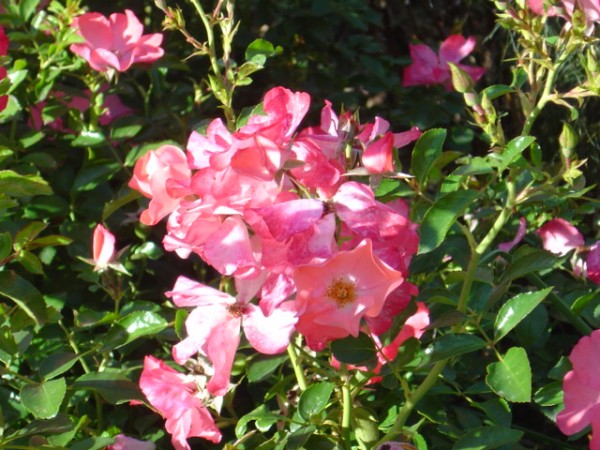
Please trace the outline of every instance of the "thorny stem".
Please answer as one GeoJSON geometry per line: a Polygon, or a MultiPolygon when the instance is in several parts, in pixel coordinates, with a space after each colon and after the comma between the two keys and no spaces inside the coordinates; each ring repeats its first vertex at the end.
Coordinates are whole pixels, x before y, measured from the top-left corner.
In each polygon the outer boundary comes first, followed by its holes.
{"type": "Polygon", "coordinates": [[[294,344],[290,342],[287,348],[288,353],[300,390],[303,391],[307,389],[307,382],[298,357],[294,344]]]}
{"type": "MultiPolygon", "coordinates": [[[[457,305],[457,311],[462,313],[465,312],[471,290],[476,274],[479,262],[482,256],[492,243],[509,218],[515,205],[516,189],[514,181],[510,178],[507,182],[507,197],[505,205],[492,226],[484,238],[472,251],[471,256],[457,305]]],[[[406,421],[418,403],[427,392],[436,384],[438,376],[440,375],[450,359],[448,358],[435,363],[425,378],[417,388],[417,389],[407,394],[405,402],[400,411],[393,426],[379,442],[375,446],[391,440],[401,433],[405,425],[406,421]]],[[[453,332],[460,332],[462,325],[457,323],[452,329],[453,332]]],[[[468,238],[471,244],[472,239],[468,238]]]]}

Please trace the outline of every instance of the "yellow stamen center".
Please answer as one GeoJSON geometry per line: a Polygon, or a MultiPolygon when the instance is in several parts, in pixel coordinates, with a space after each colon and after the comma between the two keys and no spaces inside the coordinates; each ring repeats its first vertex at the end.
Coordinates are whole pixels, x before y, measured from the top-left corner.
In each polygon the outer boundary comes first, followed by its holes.
{"type": "Polygon", "coordinates": [[[342,308],[351,303],[356,299],[356,286],[352,281],[348,281],[341,278],[337,278],[332,280],[331,284],[326,289],[325,295],[336,303],[339,308],[342,308]]]}

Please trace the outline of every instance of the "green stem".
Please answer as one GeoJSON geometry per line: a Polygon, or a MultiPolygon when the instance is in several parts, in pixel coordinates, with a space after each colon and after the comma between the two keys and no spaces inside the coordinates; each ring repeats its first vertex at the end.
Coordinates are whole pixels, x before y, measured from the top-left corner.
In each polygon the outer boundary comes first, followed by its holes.
{"type": "Polygon", "coordinates": [[[349,448],[351,427],[352,403],[352,398],[349,384],[348,383],[348,377],[346,368],[344,363],[342,366],[343,371],[342,398],[343,413],[342,416],[342,436],[344,448],[349,448]]]}
{"type": "Polygon", "coordinates": [[[300,390],[303,391],[307,389],[307,382],[304,374],[297,354],[294,345],[290,342],[287,348],[288,353],[300,390]]]}
{"type": "MultiPolygon", "coordinates": [[[[472,251],[470,260],[467,269],[457,304],[457,311],[465,313],[469,297],[481,257],[492,243],[509,218],[515,205],[516,189],[514,181],[509,179],[507,182],[507,199],[505,205],[494,223],[482,241],[473,249],[474,242],[470,235],[467,235],[472,251]]],[[[422,382],[414,391],[408,394],[405,402],[396,419],[395,423],[385,436],[375,446],[390,440],[400,434],[410,414],[421,399],[435,384],[439,376],[449,361],[449,359],[445,359],[436,363],[422,382]]],[[[459,332],[462,328],[462,324],[457,324],[452,329],[453,332],[459,332]]],[[[470,233],[467,228],[464,231],[470,233]]]]}
{"type": "Polygon", "coordinates": [[[401,433],[410,414],[417,404],[422,398],[436,383],[438,377],[447,364],[448,359],[446,359],[436,363],[432,368],[426,377],[416,390],[408,395],[404,404],[398,415],[394,424],[384,437],[373,446],[375,448],[379,445],[389,441],[393,439],[401,433]]]}
{"type": "Polygon", "coordinates": [[[522,136],[529,135],[533,126],[539,115],[551,97],[551,92],[554,87],[559,68],[566,61],[568,54],[565,50],[553,66],[548,72],[543,91],[535,106],[527,118],[521,133],[522,136]]]}

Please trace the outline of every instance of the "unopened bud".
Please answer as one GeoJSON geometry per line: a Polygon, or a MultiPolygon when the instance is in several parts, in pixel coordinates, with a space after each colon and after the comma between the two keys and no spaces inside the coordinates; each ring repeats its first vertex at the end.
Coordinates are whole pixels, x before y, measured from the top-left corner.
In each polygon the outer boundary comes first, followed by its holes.
{"type": "Polygon", "coordinates": [[[589,46],[586,55],[586,67],[591,75],[595,75],[600,72],[600,68],[597,51],[594,46],[589,46]]]}
{"type": "Polygon", "coordinates": [[[496,8],[500,11],[505,11],[509,8],[510,4],[508,1],[502,1],[499,0],[495,1],[495,3],[496,8]]]}
{"type": "Polygon", "coordinates": [[[577,134],[574,128],[569,124],[565,122],[563,125],[562,131],[559,137],[560,150],[562,155],[566,160],[570,160],[573,155],[573,151],[577,145],[579,139],[577,134]]]}
{"type": "Polygon", "coordinates": [[[467,93],[473,91],[473,81],[466,71],[463,70],[453,63],[448,63],[451,72],[452,78],[452,83],[455,90],[460,93],[467,93]]]}

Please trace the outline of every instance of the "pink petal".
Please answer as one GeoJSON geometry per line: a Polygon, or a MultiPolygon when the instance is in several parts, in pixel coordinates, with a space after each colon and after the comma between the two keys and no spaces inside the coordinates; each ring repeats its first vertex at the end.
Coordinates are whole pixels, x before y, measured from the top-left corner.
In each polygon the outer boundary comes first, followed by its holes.
{"type": "Polygon", "coordinates": [[[584,237],[576,228],[564,219],[553,219],[544,224],[537,232],[542,242],[543,248],[555,254],[563,255],[576,248],[584,245],[584,237]]]}
{"type": "Polygon", "coordinates": [[[394,171],[393,160],[393,154],[392,156],[394,137],[391,132],[385,134],[385,135],[368,146],[363,153],[361,158],[363,166],[365,167],[370,174],[379,174],[392,172],[394,171]]]}
{"type": "Polygon", "coordinates": [[[595,330],[591,335],[582,337],[574,347],[569,358],[573,365],[573,369],[576,373],[579,380],[583,383],[592,388],[597,389],[600,393],[600,330],[595,330]]]}
{"type": "Polygon", "coordinates": [[[499,249],[504,252],[508,252],[521,241],[524,237],[526,233],[526,227],[527,223],[525,218],[521,216],[520,220],[519,227],[515,236],[512,241],[502,243],[498,245],[499,249]]]}
{"type": "Polygon", "coordinates": [[[476,43],[475,38],[471,36],[465,39],[465,37],[459,34],[449,36],[449,37],[441,43],[439,51],[440,59],[440,63],[444,64],[448,62],[459,62],[474,50],[476,43]]]}
{"type": "Polygon", "coordinates": [[[586,256],[586,265],[587,277],[596,284],[600,284],[600,242],[597,242],[589,251],[586,256]]]}
{"type": "Polygon", "coordinates": [[[283,352],[288,346],[291,333],[294,331],[294,326],[297,322],[296,311],[294,307],[294,302],[285,302],[275,309],[266,317],[260,308],[251,304],[247,305],[242,324],[246,337],[254,349],[263,354],[275,354],[283,352]]]}
{"type": "Polygon", "coordinates": [[[95,263],[94,271],[103,270],[113,259],[115,252],[115,245],[116,239],[102,224],[98,224],[94,230],[93,237],[93,259],[95,263]]]}
{"type": "Polygon", "coordinates": [[[235,299],[229,295],[219,290],[203,284],[199,283],[184,276],[179,276],[177,279],[172,291],[165,292],[165,295],[173,300],[174,304],[179,307],[190,307],[210,305],[225,305],[235,302],[235,299]]]}
{"type": "Polygon", "coordinates": [[[422,134],[418,127],[413,127],[408,131],[394,134],[394,144],[393,144],[395,148],[401,148],[418,139],[422,134]]]}
{"type": "Polygon", "coordinates": [[[270,207],[256,210],[263,218],[272,236],[278,241],[283,241],[298,233],[304,232],[315,224],[316,221],[320,219],[323,214],[323,204],[320,200],[306,199],[299,199],[276,204],[270,207]]]}
{"type": "Polygon", "coordinates": [[[579,432],[591,423],[591,412],[593,408],[596,416],[600,411],[594,407],[600,404],[600,391],[587,385],[578,377],[576,372],[573,369],[566,374],[563,381],[564,397],[565,408],[557,415],[556,420],[558,426],[562,433],[567,435],[571,435],[579,432]]]}

